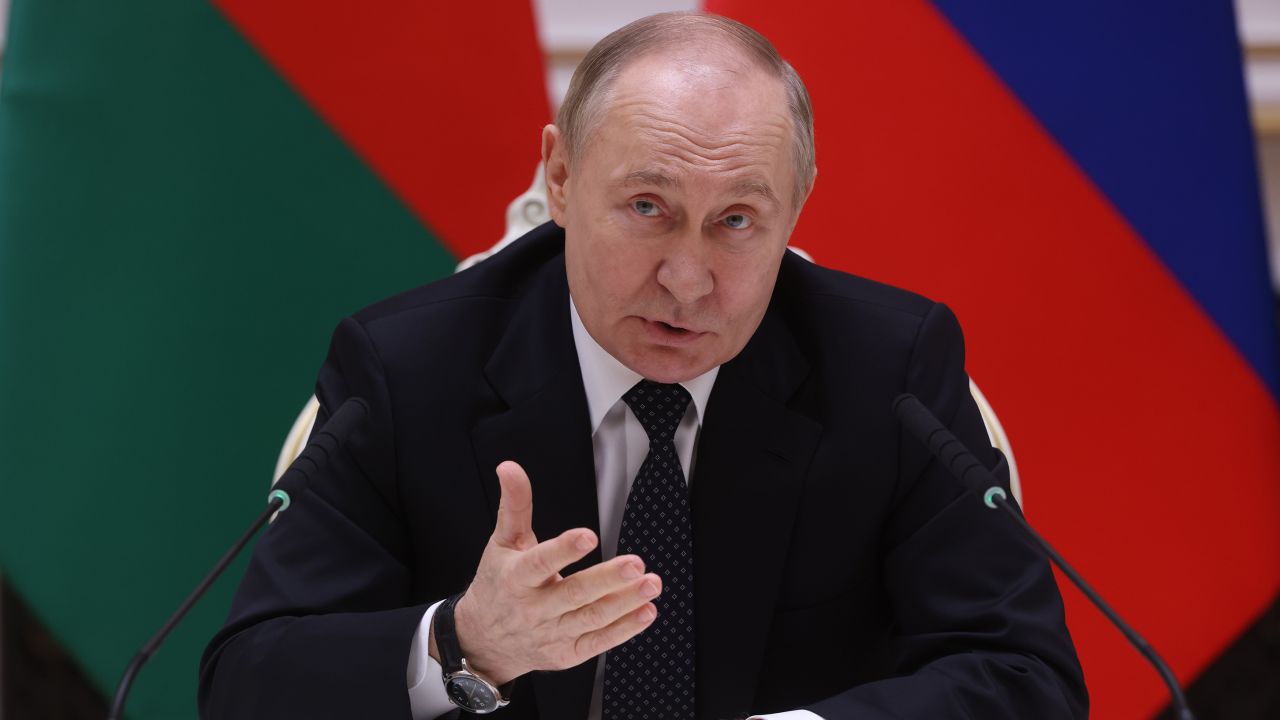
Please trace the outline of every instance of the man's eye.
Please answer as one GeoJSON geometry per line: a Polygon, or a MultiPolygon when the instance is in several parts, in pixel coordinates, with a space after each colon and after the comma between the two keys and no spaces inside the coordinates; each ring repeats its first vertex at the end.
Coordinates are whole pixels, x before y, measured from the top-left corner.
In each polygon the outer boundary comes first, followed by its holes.
{"type": "Polygon", "coordinates": [[[659,210],[657,206],[654,202],[646,200],[637,200],[632,203],[633,209],[640,215],[648,217],[654,217],[659,214],[659,210]]]}
{"type": "Polygon", "coordinates": [[[744,229],[750,227],[752,223],[751,219],[747,216],[742,214],[734,214],[725,217],[723,221],[725,225],[731,229],[744,229]]]}

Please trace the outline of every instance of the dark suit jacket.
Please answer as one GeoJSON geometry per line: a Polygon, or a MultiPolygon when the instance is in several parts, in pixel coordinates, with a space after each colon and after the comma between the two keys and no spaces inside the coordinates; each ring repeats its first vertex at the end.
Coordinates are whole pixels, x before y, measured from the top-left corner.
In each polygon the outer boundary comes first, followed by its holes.
{"type": "MultiPolygon", "coordinates": [[[[816,266],[787,253],[768,312],[744,351],[722,367],[707,406],[691,488],[694,531],[698,717],[712,719],[806,707],[827,718],[1079,718],[1087,713],[1087,696],[1054,579],[1043,556],[937,466],[892,418],[891,401],[904,390],[917,394],[990,466],[997,464],[966,383],[961,332],[950,310],[916,295],[816,266]]],[[[428,604],[466,588],[494,525],[500,491],[493,468],[505,458],[520,461],[534,484],[534,531],[542,540],[574,527],[599,528],[587,405],[571,332],[561,230],[549,223],[471,270],[379,303],[340,323],[317,383],[321,423],[347,396],[361,395],[373,409],[368,425],[259,540],[224,629],[212,640],[202,661],[201,710],[207,718],[408,718],[406,670],[410,641],[428,604]]],[[[513,702],[499,718],[584,719],[593,683],[593,661],[568,671],[531,674],[517,681],[513,702]]],[[[599,550],[570,571],[599,561],[599,550]]]]}

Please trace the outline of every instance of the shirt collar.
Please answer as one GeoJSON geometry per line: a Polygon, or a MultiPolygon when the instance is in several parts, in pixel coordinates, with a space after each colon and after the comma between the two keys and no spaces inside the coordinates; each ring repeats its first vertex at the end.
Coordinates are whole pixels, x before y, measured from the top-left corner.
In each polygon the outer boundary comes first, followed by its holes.
{"type": "MultiPolygon", "coordinates": [[[[595,341],[586,329],[571,297],[570,304],[573,334],[587,400],[593,435],[599,427],[605,416],[623,396],[630,389],[643,378],[611,355],[595,341]]],[[[701,424],[709,397],[720,367],[716,366],[695,378],[680,383],[690,394],[695,409],[697,424],[701,424]]]]}

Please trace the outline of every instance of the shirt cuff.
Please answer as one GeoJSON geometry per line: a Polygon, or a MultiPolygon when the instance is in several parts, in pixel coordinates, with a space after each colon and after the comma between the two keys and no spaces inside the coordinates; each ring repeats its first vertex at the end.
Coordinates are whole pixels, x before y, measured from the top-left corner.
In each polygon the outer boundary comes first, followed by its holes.
{"type": "Polygon", "coordinates": [[[411,712],[413,720],[432,720],[452,711],[455,707],[449,699],[445,689],[441,665],[429,656],[429,642],[431,622],[437,609],[444,600],[432,604],[424,614],[412,641],[408,661],[406,675],[411,712]]]}
{"type": "Polygon", "coordinates": [[[795,710],[765,715],[759,715],[753,716],[748,720],[824,720],[822,717],[808,710],[795,710]]]}

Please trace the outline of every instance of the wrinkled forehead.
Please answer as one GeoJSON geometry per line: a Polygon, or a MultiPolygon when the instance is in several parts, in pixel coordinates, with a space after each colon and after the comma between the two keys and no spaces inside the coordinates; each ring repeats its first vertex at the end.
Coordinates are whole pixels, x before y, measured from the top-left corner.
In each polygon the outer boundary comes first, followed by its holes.
{"type": "Polygon", "coordinates": [[[740,179],[749,175],[769,184],[779,196],[789,192],[793,178],[791,158],[792,121],[782,81],[749,63],[728,61],[704,54],[642,57],[625,67],[611,88],[608,104],[585,152],[611,163],[607,173],[626,175],[641,170],[660,169],[669,174],[704,171],[740,179]]]}

